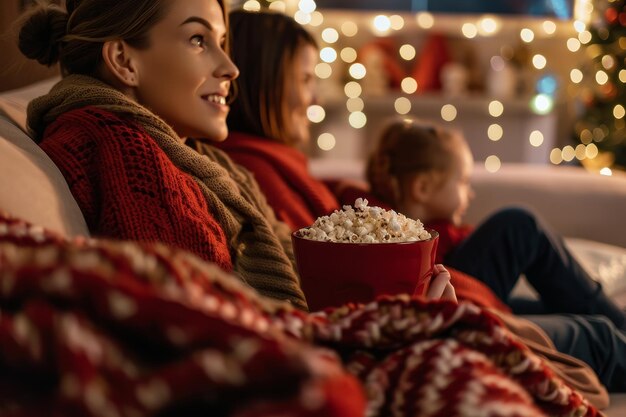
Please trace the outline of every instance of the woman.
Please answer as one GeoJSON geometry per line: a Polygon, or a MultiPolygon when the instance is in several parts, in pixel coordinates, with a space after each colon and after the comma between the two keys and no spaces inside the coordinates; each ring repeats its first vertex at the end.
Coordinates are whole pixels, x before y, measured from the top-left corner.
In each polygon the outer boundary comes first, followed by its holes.
{"type": "Polygon", "coordinates": [[[314,68],[317,63],[318,51],[316,42],[306,30],[292,19],[280,14],[235,11],[230,14],[231,33],[236,37],[238,45],[232,49],[233,59],[240,68],[246,68],[246,76],[237,83],[237,98],[232,104],[228,119],[230,131],[229,138],[218,146],[237,162],[252,171],[278,218],[294,229],[311,225],[318,216],[325,215],[339,207],[339,203],[327,187],[309,176],[307,166],[307,157],[298,149],[304,147],[310,138],[307,108],[315,102],[315,77],[314,68]]]}
{"type": "MultiPolygon", "coordinates": [[[[308,173],[306,156],[297,149],[309,140],[308,123],[303,119],[306,108],[314,102],[314,83],[310,82],[316,61],[312,56],[317,46],[306,30],[290,18],[283,15],[270,13],[252,13],[239,11],[231,13],[232,57],[242,72],[237,82],[238,94],[228,118],[230,133],[229,139],[217,145],[238,163],[252,171],[277,216],[295,229],[310,225],[314,219],[340,207],[338,201],[326,186],[308,173]],[[262,37],[256,36],[261,30],[266,34],[262,37]]],[[[529,320],[537,323],[557,345],[558,350],[587,361],[603,378],[603,382],[618,392],[626,389],[621,381],[626,364],[621,354],[626,347],[626,341],[612,323],[602,317],[554,315],[526,316],[529,320]]],[[[510,311],[489,287],[479,281],[449,267],[452,275],[452,283],[460,300],[468,300],[506,313],[510,311]]],[[[611,318],[620,319],[623,315],[619,311],[611,318]]]]}
{"type": "Polygon", "coordinates": [[[239,73],[225,51],[227,32],[221,0],[196,0],[174,7],[167,1],[122,1],[114,8],[105,0],[67,1],[67,15],[60,9],[51,8],[27,21],[20,34],[20,47],[26,55],[48,65],[59,61],[65,77],[48,95],[35,100],[29,105],[28,122],[42,148],[62,171],[93,235],[136,240],[159,241],[188,250],[228,271],[233,270],[246,282],[264,295],[289,301],[302,310],[307,307],[289,256],[291,250],[288,231],[274,219],[249,175],[233,166],[227,158],[216,152],[207,160],[183,145],[187,136],[201,136],[218,142],[226,138],[227,100],[231,82],[239,73]],[[49,32],[54,35],[48,45],[49,32]]]}

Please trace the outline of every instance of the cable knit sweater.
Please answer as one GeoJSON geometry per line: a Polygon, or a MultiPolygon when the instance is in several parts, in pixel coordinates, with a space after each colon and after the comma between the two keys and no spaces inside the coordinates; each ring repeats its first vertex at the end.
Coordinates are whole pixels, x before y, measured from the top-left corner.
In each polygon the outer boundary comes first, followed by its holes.
{"type": "Polygon", "coordinates": [[[62,172],[84,215],[89,228],[93,235],[110,237],[127,240],[160,241],[192,252],[207,260],[215,262],[223,269],[231,271],[233,267],[228,245],[224,232],[212,214],[198,186],[191,177],[179,170],[147,134],[121,117],[109,112],[91,107],[87,107],[62,114],[46,131],[45,138],[40,145],[62,172]]]}

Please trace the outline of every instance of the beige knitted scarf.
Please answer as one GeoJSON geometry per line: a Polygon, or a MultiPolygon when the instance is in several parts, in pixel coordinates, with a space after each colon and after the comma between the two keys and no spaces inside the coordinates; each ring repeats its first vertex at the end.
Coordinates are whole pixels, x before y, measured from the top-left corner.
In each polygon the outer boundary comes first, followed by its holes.
{"type": "Polygon", "coordinates": [[[276,220],[258,186],[249,173],[235,164],[226,154],[208,145],[202,145],[202,155],[184,144],[171,127],[160,118],[119,91],[96,79],[81,75],[70,75],[56,84],[48,94],[32,101],[28,107],[28,125],[39,141],[42,137],[44,129],[60,115],[69,111],[87,106],[94,106],[124,116],[141,126],[153,139],[179,169],[193,177],[200,187],[209,207],[227,236],[236,273],[247,283],[261,294],[276,299],[289,301],[300,309],[308,309],[295,271],[288,227],[276,220]]]}

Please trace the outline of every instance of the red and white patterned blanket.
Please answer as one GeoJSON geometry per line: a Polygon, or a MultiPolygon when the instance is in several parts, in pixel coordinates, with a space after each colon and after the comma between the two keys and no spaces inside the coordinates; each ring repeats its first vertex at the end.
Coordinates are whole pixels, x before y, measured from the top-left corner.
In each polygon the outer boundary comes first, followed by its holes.
{"type": "Polygon", "coordinates": [[[262,298],[233,277],[185,252],[161,245],[86,239],[68,240],[6,216],[0,216],[0,416],[198,416],[343,416],[592,416],[600,414],[583,398],[557,378],[544,363],[513,336],[493,316],[470,303],[431,302],[399,296],[379,299],[369,305],[349,305],[315,314],[306,314],[262,298]]]}

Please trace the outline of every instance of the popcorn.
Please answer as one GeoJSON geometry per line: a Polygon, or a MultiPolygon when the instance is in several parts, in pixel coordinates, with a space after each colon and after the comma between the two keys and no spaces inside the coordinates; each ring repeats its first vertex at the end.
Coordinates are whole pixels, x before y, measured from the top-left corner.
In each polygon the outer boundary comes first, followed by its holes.
{"type": "Polygon", "coordinates": [[[420,220],[414,220],[392,210],[387,211],[380,207],[368,206],[368,199],[357,198],[353,207],[348,205],[343,206],[343,210],[336,210],[328,216],[319,217],[312,226],[298,230],[297,235],[303,238],[319,241],[346,243],[385,243],[418,241],[430,239],[431,235],[424,227],[420,220]]]}

